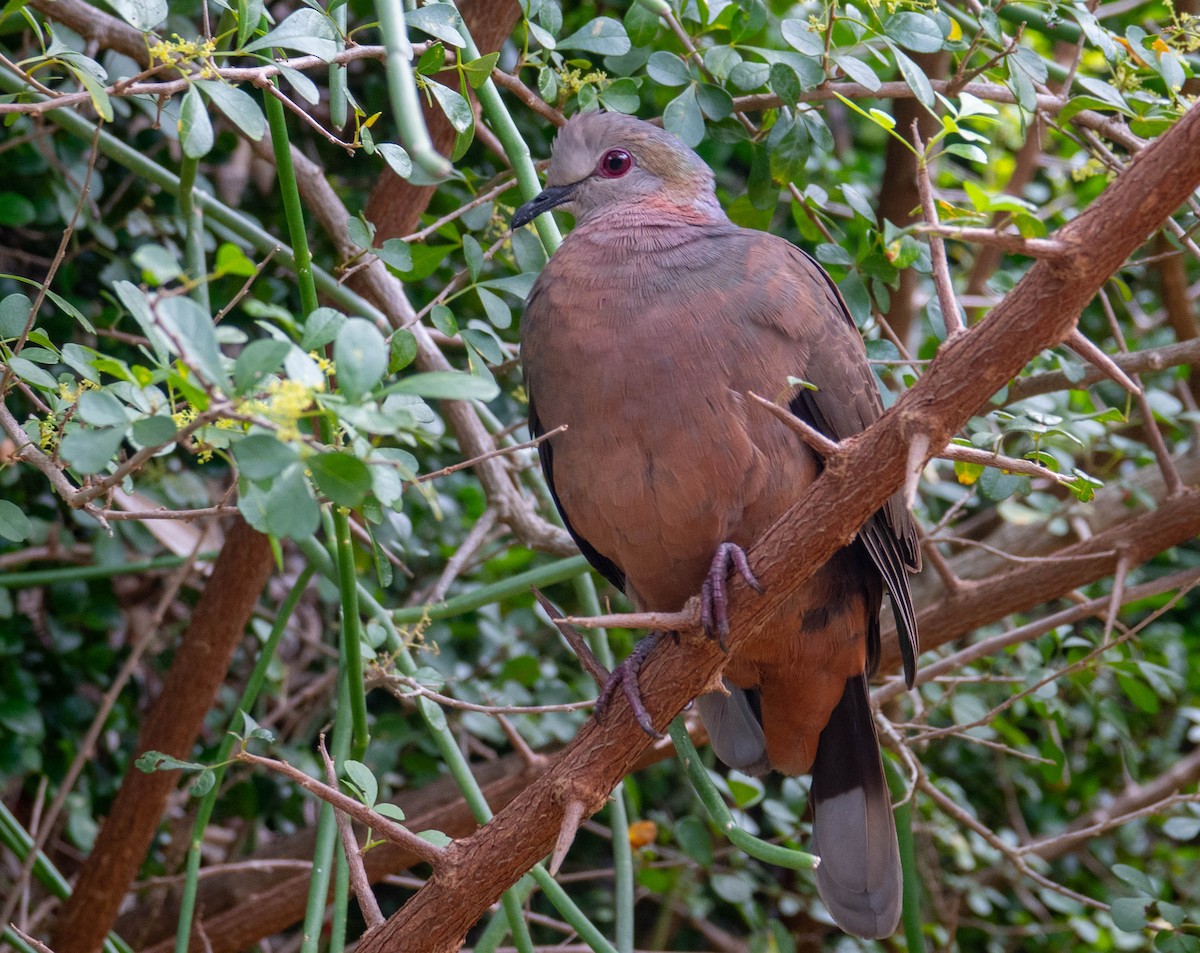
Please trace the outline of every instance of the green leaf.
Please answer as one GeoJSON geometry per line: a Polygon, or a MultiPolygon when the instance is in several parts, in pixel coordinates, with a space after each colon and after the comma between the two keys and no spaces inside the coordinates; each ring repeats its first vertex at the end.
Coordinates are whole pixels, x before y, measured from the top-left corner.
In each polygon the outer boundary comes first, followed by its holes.
{"type": "Polygon", "coordinates": [[[784,19],[780,25],[783,38],[791,47],[800,53],[812,57],[820,57],[824,55],[824,40],[822,34],[811,29],[807,20],[799,19],[784,19]]]}
{"type": "Polygon", "coordinates": [[[222,366],[222,359],[211,318],[192,298],[176,296],[159,300],[158,307],[161,323],[173,350],[180,354],[188,365],[214,385],[224,390],[228,382],[222,366]]]}
{"type": "Polygon", "coordinates": [[[486,401],[493,399],[500,391],[496,383],[473,375],[457,371],[433,371],[408,376],[387,388],[386,392],[390,394],[409,394],[434,399],[469,400],[475,399],[486,401]]]}
{"type": "Polygon", "coordinates": [[[150,244],[139,246],[132,254],[131,260],[141,271],[143,280],[154,287],[165,284],[183,275],[183,270],[175,255],[162,246],[150,244]]]}
{"type": "Polygon", "coordinates": [[[460,331],[461,336],[470,346],[474,348],[487,363],[497,365],[505,361],[505,354],[494,332],[487,331],[476,328],[465,328],[460,331]]]}
{"type": "Polygon", "coordinates": [[[107,5],[113,9],[118,15],[142,34],[151,31],[165,20],[168,14],[168,3],[164,0],[106,0],[107,5]]]}
{"type": "Polygon", "coordinates": [[[1163,833],[1174,840],[1185,842],[1190,841],[1200,835],[1200,817],[1180,817],[1176,816],[1168,819],[1163,825],[1163,833]]]}
{"type": "Polygon", "coordinates": [[[289,342],[273,338],[254,341],[245,347],[236,360],[233,378],[235,390],[239,393],[245,393],[254,389],[263,378],[279,369],[292,346],[289,342]]]}
{"type": "Polygon", "coordinates": [[[392,334],[390,346],[390,358],[388,372],[394,374],[406,367],[414,360],[417,354],[418,348],[415,336],[409,331],[401,329],[392,334]]]}
{"type": "Polygon", "coordinates": [[[412,173],[413,167],[411,159],[406,150],[398,144],[387,142],[378,144],[377,150],[387,164],[400,178],[407,179],[412,173]]]}
{"type": "Polygon", "coordinates": [[[450,4],[432,3],[414,10],[406,10],[404,15],[407,27],[421,31],[452,46],[459,48],[465,46],[466,42],[462,32],[462,20],[457,10],[450,4]]]}
{"type": "Polygon", "coordinates": [[[103,472],[115,458],[124,438],[125,428],[115,427],[96,429],[76,429],[67,434],[60,447],[60,453],[73,469],[82,474],[95,474],[103,472]]]}
{"type": "Polygon", "coordinates": [[[479,243],[471,234],[464,234],[462,239],[464,256],[471,281],[478,281],[483,265],[483,252],[479,243]]]}
{"type": "Polygon", "coordinates": [[[887,18],[882,25],[887,36],[908,50],[918,52],[929,53],[939,51],[942,47],[944,40],[941,30],[936,21],[924,14],[912,11],[900,11],[887,18]]]}
{"type": "Polygon", "coordinates": [[[931,84],[923,70],[898,48],[891,46],[891,50],[896,60],[897,65],[905,81],[913,91],[918,101],[931,110],[935,108],[935,98],[931,84]]]}
{"type": "Polygon", "coordinates": [[[721,87],[701,82],[695,89],[697,102],[704,116],[713,121],[717,122],[730,116],[733,110],[733,101],[729,93],[721,87]]]}
{"type": "Polygon", "coordinates": [[[461,134],[473,125],[473,114],[470,106],[466,99],[458,92],[432,80],[426,79],[426,84],[453,128],[461,134]]]}
{"type": "Polygon", "coordinates": [[[248,44],[243,51],[249,52],[276,47],[308,53],[325,62],[332,60],[337,55],[336,31],[331,21],[325,14],[310,8],[301,8],[290,15],[266,35],[248,44]]]}
{"type": "Polygon", "coordinates": [[[391,238],[384,241],[382,247],[376,250],[376,254],[388,265],[398,271],[409,271],[412,267],[413,259],[411,247],[407,242],[400,238],[391,238]]]}
{"type": "Polygon", "coordinates": [[[205,104],[194,84],[189,86],[184,96],[179,115],[178,126],[181,147],[185,156],[194,159],[202,158],[211,150],[214,143],[214,134],[205,104]]]}
{"type": "Polygon", "coordinates": [[[10,501],[0,499],[0,537],[16,542],[21,542],[28,538],[32,532],[33,527],[31,522],[22,509],[10,501]]]}
{"type": "Polygon", "coordinates": [[[706,869],[711,868],[713,861],[712,839],[707,827],[700,819],[694,816],[689,816],[680,819],[673,828],[674,838],[684,853],[702,867],[706,869]]]}
{"type": "Polygon", "coordinates": [[[231,450],[241,475],[253,481],[263,482],[272,479],[298,459],[298,452],[295,447],[281,442],[273,434],[252,434],[234,444],[231,450]]]}
{"type": "Polygon", "coordinates": [[[262,110],[252,97],[240,88],[220,81],[200,80],[193,84],[232,122],[249,138],[256,141],[260,140],[266,132],[266,120],[262,110]]]}
{"type": "Polygon", "coordinates": [[[78,399],[78,415],[83,421],[97,427],[126,426],[129,422],[129,416],[124,405],[110,392],[104,390],[84,390],[78,399]]]}
{"type": "Polygon", "coordinates": [[[32,309],[32,302],[27,296],[21,293],[15,293],[5,296],[0,302],[0,339],[5,339],[19,337],[24,330],[32,309]]]}
{"type": "Polygon", "coordinates": [[[453,312],[447,305],[439,304],[431,308],[430,319],[435,328],[448,336],[455,336],[458,332],[458,324],[453,312]]]}
{"type": "Polygon", "coordinates": [[[754,893],[754,882],[743,874],[715,873],[710,879],[710,883],[714,892],[723,900],[732,904],[742,904],[752,900],[754,893]]]}
{"type": "Polygon", "coordinates": [[[979,147],[973,144],[961,143],[953,143],[946,147],[946,152],[961,157],[970,161],[986,165],[989,161],[987,154],[979,147]]]}
{"type": "Polygon", "coordinates": [[[731,771],[726,780],[735,804],[739,809],[746,809],[759,803],[764,795],[765,789],[761,780],[738,771],[731,771]]]}
{"type": "Polygon", "coordinates": [[[688,66],[677,54],[666,51],[657,51],[652,53],[646,65],[646,71],[650,78],[660,85],[671,87],[682,86],[692,82],[693,78],[688,66]]]}
{"type": "Polygon", "coordinates": [[[389,802],[385,802],[374,806],[375,812],[380,815],[396,821],[404,821],[406,818],[404,811],[397,805],[389,802]]]}
{"type": "Polygon", "coordinates": [[[89,95],[94,108],[103,121],[112,122],[114,115],[112,105],[106,88],[103,82],[85,68],[79,67],[68,63],[69,67],[89,95]]]}
{"type": "Polygon", "coordinates": [[[631,77],[621,77],[599,91],[599,100],[608,110],[632,115],[637,111],[641,104],[638,81],[631,77]]]}
{"type": "Polygon", "coordinates": [[[769,84],[772,90],[788,105],[794,105],[801,94],[801,87],[799,78],[794,70],[789,66],[781,62],[770,65],[769,84]]]}
{"type": "Polygon", "coordinates": [[[154,773],[158,771],[181,770],[199,771],[204,770],[207,766],[201,763],[183,760],[156,750],[151,750],[145,752],[135,760],[135,766],[145,773],[154,773]]]}
{"type": "Polygon", "coordinates": [[[177,431],[175,423],[171,417],[159,414],[141,419],[135,422],[132,428],[132,437],[141,447],[156,447],[163,446],[172,441],[177,431]]]}
{"type": "Polygon", "coordinates": [[[1147,925],[1147,901],[1143,899],[1123,897],[1112,902],[1111,915],[1113,923],[1119,930],[1132,933],[1141,933],[1147,925]]]}
{"type": "Polygon", "coordinates": [[[303,464],[297,463],[288,467],[271,484],[262,499],[264,522],[263,529],[271,535],[301,540],[309,538],[315,534],[320,524],[320,509],[303,474],[303,464]]]}
{"type": "Polygon", "coordinates": [[[194,781],[188,788],[189,793],[194,797],[202,797],[212,789],[216,781],[216,776],[214,771],[208,767],[204,767],[197,775],[194,781]]]}
{"type": "Polygon", "coordinates": [[[851,56],[834,53],[831,58],[836,65],[851,79],[871,91],[876,91],[882,86],[882,82],[872,67],[861,59],[851,56]]]}
{"type": "Polygon", "coordinates": [[[492,52],[463,64],[463,69],[469,84],[475,89],[479,89],[489,78],[499,59],[499,52],[492,52]]]}
{"type": "Polygon", "coordinates": [[[1125,884],[1147,897],[1153,897],[1156,893],[1153,883],[1143,871],[1125,864],[1117,864],[1112,867],[1112,873],[1125,884]]]}
{"type": "Polygon", "coordinates": [[[312,312],[305,321],[304,330],[301,336],[300,347],[306,351],[312,351],[333,342],[347,319],[341,312],[329,307],[319,307],[312,312]]]}
{"type": "Polygon", "coordinates": [[[419,58],[416,68],[417,73],[424,76],[430,76],[446,68],[446,53],[445,48],[441,42],[434,42],[419,58]]]}
{"type": "Polygon", "coordinates": [[[19,357],[14,357],[7,360],[8,367],[20,380],[46,391],[53,391],[57,389],[57,381],[45,370],[29,360],[19,357]]]}
{"type": "Polygon", "coordinates": [[[704,134],[704,120],[697,99],[694,84],[686,89],[666,106],[663,112],[663,126],[687,145],[694,148],[702,141],[704,134]]]}
{"type": "Polygon", "coordinates": [[[386,372],[388,360],[388,349],[384,337],[372,323],[362,318],[348,318],[334,341],[334,356],[338,389],[351,401],[357,401],[375,386],[386,372]]]}
{"type": "Polygon", "coordinates": [[[353,455],[343,452],[328,452],[307,459],[306,463],[319,490],[336,505],[348,508],[358,507],[371,488],[371,479],[367,465],[353,455]]]}
{"type": "Polygon", "coordinates": [[[509,328],[512,323],[512,316],[510,308],[499,296],[482,287],[477,287],[476,290],[490,322],[495,327],[502,330],[509,328]]]}
{"type": "Polygon", "coordinates": [[[239,247],[229,242],[223,242],[218,246],[214,262],[214,269],[217,276],[231,275],[241,277],[251,277],[255,272],[255,265],[239,247]]]}
{"type": "Polygon", "coordinates": [[[558,41],[558,48],[578,50],[603,55],[623,55],[633,47],[623,24],[613,18],[602,16],[591,21],[569,36],[558,41]]]}
{"type": "Polygon", "coordinates": [[[624,18],[624,24],[631,43],[636,47],[643,47],[651,44],[657,35],[661,22],[659,16],[647,6],[637,2],[630,4],[624,18]]]}
{"type": "Polygon", "coordinates": [[[264,14],[264,0],[236,0],[236,9],[238,26],[236,44],[236,49],[243,49],[259,26],[264,14]]]}
{"type": "Polygon", "coordinates": [[[347,782],[354,787],[367,807],[373,807],[378,797],[378,782],[368,767],[360,761],[347,759],[343,765],[347,782]]]}

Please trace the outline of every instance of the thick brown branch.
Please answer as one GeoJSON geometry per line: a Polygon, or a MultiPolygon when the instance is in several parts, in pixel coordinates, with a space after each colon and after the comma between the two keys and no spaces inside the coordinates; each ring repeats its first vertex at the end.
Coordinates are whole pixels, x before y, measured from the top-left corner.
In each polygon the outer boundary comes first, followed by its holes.
{"type": "MultiPolygon", "coordinates": [[[[1200,185],[1200,110],[1193,110],[1141,154],[1091,207],[1057,233],[1064,248],[1062,259],[1037,261],[1014,291],[981,323],[946,345],[922,378],[876,425],[841,446],[846,452],[828,466],[807,493],[750,551],[766,593],[756,598],[739,578],[731,580],[731,651],[764,631],[780,600],[851,539],[859,526],[905,481],[909,444],[920,433],[933,449],[944,445],[986,399],[1013,378],[1034,354],[1065,339],[1074,329],[1077,316],[1109,275],[1200,185]]],[[[597,807],[651,741],[636,723],[627,705],[616,703],[606,713],[603,726],[591,720],[555,764],[550,775],[521,794],[478,833],[448,847],[446,861],[408,904],[360,944],[360,952],[457,950],[466,931],[508,886],[552,849],[563,817],[565,787],[597,807]]],[[[677,647],[665,639],[643,666],[643,696],[658,728],[717,676],[726,657],[706,639],[685,637],[677,647]]],[[[1200,513],[1200,494],[1192,491],[1172,500],[1178,529],[1200,513]]]]}

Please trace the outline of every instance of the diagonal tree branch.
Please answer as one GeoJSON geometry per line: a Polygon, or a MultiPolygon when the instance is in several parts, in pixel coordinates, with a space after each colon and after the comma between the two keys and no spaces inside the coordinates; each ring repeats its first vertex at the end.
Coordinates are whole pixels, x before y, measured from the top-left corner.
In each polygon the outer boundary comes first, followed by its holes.
{"type": "MultiPolygon", "coordinates": [[[[1058,259],[1036,261],[1023,280],[984,321],[947,344],[920,381],[875,425],[842,446],[846,452],[830,464],[805,496],[752,549],[749,555],[767,594],[756,597],[740,579],[731,580],[731,651],[762,633],[776,605],[836,551],[905,480],[910,445],[920,438],[931,448],[942,447],[974,411],[1042,349],[1060,343],[1073,331],[1078,315],[1107,278],[1200,184],[1200,110],[1193,109],[1140,155],[1084,213],[1057,232],[1065,253],[1058,259]]],[[[468,929],[509,885],[552,850],[566,804],[578,799],[594,812],[649,742],[625,704],[613,704],[602,723],[589,722],[542,780],[524,792],[474,835],[449,846],[445,862],[405,907],[361,942],[360,953],[456,951],[468,929]]],[[[665,640],[642,667],[647,705],[658,728],[718,677],[726,658],[714,644],[692,636],[676,646],[665,640]]],[[[1181,498],[1195,508],[1199,494],[1188,490],[1181,498]]]]}

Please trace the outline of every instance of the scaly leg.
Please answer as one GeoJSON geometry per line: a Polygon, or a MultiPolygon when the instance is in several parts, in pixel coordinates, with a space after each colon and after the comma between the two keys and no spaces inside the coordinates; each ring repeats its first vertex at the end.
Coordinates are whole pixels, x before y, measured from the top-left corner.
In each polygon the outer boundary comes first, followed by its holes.
{"type": "Polygon", "coordinates": [[[654,728],[651,718],[644,705],[638,683],[638,674],[643,663],[660,641],[664,633],[656,631],[649,633],[637,643],[629,656],[613,670],[597,698],[595,713],[596,719],[600,720],[618,687],[622,690],[640,727],[650,736],[657,739],[666,737],[654,728]]]}

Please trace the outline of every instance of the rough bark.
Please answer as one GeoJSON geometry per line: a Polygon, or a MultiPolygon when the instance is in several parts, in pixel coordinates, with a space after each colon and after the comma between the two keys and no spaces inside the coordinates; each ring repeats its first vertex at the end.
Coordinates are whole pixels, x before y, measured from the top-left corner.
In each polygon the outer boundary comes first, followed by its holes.
{"type": "MultiPolygon", "coordinates": [[[[188,758],[224,679],[234,652],[274,565],[267,537],[253,530],[239,517],[232,522],[224,544],[178,648],[158,699],[148,712],[137,742],[135,758],[147,750],[157,750],[182,759],[188,758]]],[[[94,953],[114,924],[118,909],[150,846],[171,793],[180,779],[177,772],[144,773],[131,765],[55,927],[53,946],[56,953],[94,953]]]]}
{"type": "MultiPolygon", "coordinates": [[[[1075,326],[1076,318],[1108,276],[1200,185],[1200,110],[1192,110],[1139,156],[1092,206],[1056,234],[1065,250],[1061,258],[1040,260],[983,322],[948,343],[920,381],[875,425],[843,446],[802,502],[796,505],[751,549],[750,560],[767,592],[756,598],[738,578],[731,583],[732,653],[742,642],[758,637],[779,599],[852,538],[860,526],[929,454],[909,450],[915,441],[933,449],[944,445],[984,400],[1015,376],[1038,351],[1061,342],[1075,326]]],[[[552,849],[567,801],[578,800],[594,813],[649,742],[625,704],[611,705],[603,725],[590,721],[542,780],[525,791],[474,836],[454,842],[426,885],[399,912],[360,941],[360,953],[456,951],[465,933],[499,894],[552,849]]],[[[693,636],[676,646],[664,639],[642,668],[641,685],[656,726],[660,727],[718,676],[726,658],[715,645],[693,636]]],[[[1197,508],[1197,491],[1186,491],[1172,500],[1180,527],[1197,508]]]]}

